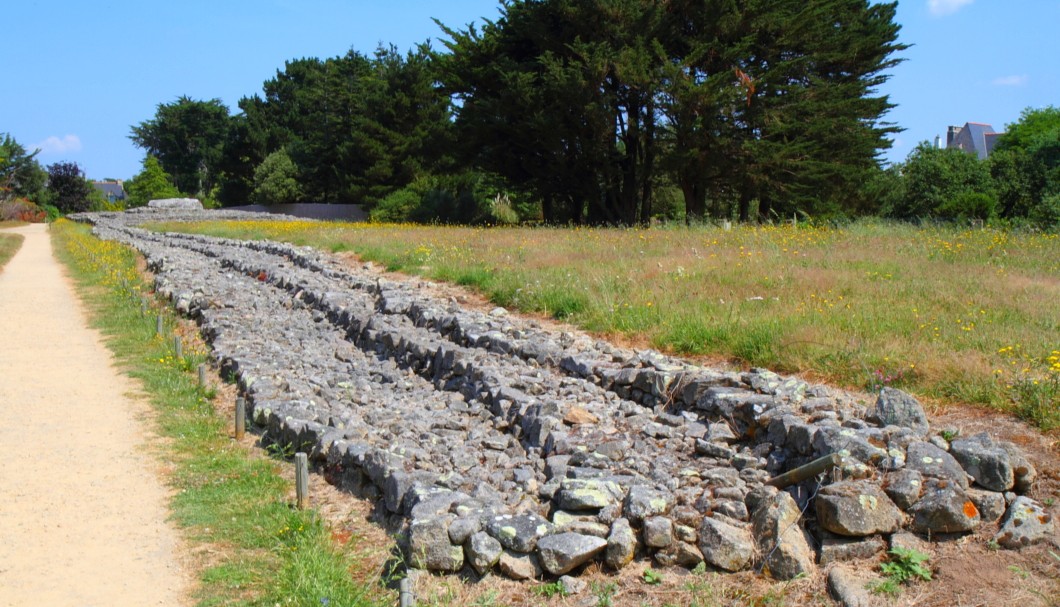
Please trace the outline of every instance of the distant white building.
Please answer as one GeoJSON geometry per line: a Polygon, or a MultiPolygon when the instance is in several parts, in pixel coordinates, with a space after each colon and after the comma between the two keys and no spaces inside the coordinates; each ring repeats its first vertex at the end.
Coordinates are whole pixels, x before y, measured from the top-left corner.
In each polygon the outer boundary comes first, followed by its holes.
{"type": "Polygon", "coordinates": [[[948,127],[946,141],[946,149],[956,148],[971,154],[975,153],[980,160],[986,159],[995,147],[998,138],[1005,133],[996,132],[990,124],[968,122],[963,127],[953,126],[948,127]]]}

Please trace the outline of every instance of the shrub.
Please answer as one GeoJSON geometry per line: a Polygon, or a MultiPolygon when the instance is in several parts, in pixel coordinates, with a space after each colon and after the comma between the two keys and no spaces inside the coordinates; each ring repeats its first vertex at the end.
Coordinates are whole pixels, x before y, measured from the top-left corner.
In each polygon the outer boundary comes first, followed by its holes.
{"type": "Polygon", "coordinates": [[[35,223],[44,222],[47,215],[43,209],[34,203],[24,198],[16,198],[0,202],[0,220],[5,221],[17,221],[35,223]]]}
{"type": "Polygon", "coordinates": [[[936,210],[936,214],[941,218],[966,220],[970,219],[989,220],[997,215],[997,198],[993,194],[974,191],[962,191],[945,200],[936,210]]]}

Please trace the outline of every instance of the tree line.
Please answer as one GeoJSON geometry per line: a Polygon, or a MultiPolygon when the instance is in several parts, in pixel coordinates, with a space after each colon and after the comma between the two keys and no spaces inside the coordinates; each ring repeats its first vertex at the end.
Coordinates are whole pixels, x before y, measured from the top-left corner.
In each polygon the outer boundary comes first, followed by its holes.
{"type": "Polygon", "coordinates": [[[878,90],[906,46],[897,41],[896,3],[838,0],[511,0],[502,3],[498,19],[458,29],[438,23],[444,37],[439,49],[425,43],[405,52],[385,45],[369,55],[353,50],[339,57],[291,59],[253,95],[240,99],[234,113],[219,100],[180,99],[158,105],[154,117],[131,127],[130,139],[145,152],[143,170],[126,184],[131,206],[183,193],[222,207],[254,203],[313,202],[361,204],[378,221],[643,225],[654,220],[718,220],[769,221],[793,217],[823,219],[876,215],[905,219],[1008,219],[1049,225],[1060,195],[1060,127],[1053,108],[1031,110],[1003,137],[989,161],[923,144],[904,162],[885,168],[881,155],[900,128],[885,119],[893,105],[878,90]]]}
{"type": "Polygon", "coordinates": [[[503,3],[498,19],[462,29],[439,25],[446,36],[439,50],[422,45],[404,54],[385,46],[369,57],[354,50],[341,57],[289,60],[258,94],[241,99],[234,115],[218,100],[183,99],[158,105],[156,116],[133,127],[130,138],[158,161],[180,191],[216,199],[223,206],[254,201],[306,201],[362,204],[380,218],[468,221],[514,216],[554,223],[640,224],[657,217],[766,219],[798,213],[813,215],[847,212],[861,204],[855,200],[897,127],[883,120],[892,104],[876,90],[899,59],[894,3],[875,4],[864,0],[523,0],[503,3]]]}

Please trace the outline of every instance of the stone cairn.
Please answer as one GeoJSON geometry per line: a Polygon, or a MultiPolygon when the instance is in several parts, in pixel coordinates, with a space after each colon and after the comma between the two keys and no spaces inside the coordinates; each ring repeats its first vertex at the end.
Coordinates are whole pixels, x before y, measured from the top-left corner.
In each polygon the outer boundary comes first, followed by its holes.
{"type": "Polygon", "coordinates": [[[759,369],[741,373],[711,370],[650,351],[633,352],[580,334],[550,331],[498,308],[483,314],[422,291],[422,283],[389,281],[368,266],[353,269],[317,251],[283,244],[147,232],[135,226],[147,220],[253,219],[261,216],[240,212],[148,209],[132,212],[81,215],[101,238],[124,242],[142,253],[155,274],[155,290],[198,323],[222,372],[236,381],[264,441],[306,452],[334,485],[377,501],[379,512],[397,526],[410,566],[439,572],[498,571],[514,579],[562,576],[593,560],[618,571],[639,555],[665,566],[706,566],[725,571],[755,570],[788,580],[831,562],[872,557],[886,549],[888,537],[907,530],[930,536],[973,532],[982,524],[1001,521],[995,540],[1004,548],[1017,549],[1054,535],[1054,524],[1041,505],[1023,495],[1035,480],[1035,469],[1015,445],[981,434],[948,442],[932,433],[921,405],[911,395],[885,387],[867,407],[857,396],[759,369]],[[784,476],[828,456],[823,474],[784,476]]]}

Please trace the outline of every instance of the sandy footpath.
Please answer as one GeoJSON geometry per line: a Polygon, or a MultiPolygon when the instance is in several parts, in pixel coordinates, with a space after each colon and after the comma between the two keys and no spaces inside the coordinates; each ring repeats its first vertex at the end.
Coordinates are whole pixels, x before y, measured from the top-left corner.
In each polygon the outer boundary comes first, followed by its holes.
{"type": "Polygon", "coordinates": [[[3,452],[0,473],[0,607],[36,605],[89,607],[187,605],[188,576],[179,566],[177,533],[167,523],[166,489],[156,475],[157,464],[143,448],[149,431],[141,420],[148,406],[127,396],[136,386],[117,371],[97,332],[91,330],[70,282],[53,256],[46,226],[32,225],[13,230],[25,235],[24,245],[0,273],[0,443],[3,452]]]}

